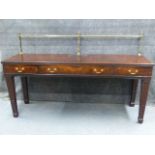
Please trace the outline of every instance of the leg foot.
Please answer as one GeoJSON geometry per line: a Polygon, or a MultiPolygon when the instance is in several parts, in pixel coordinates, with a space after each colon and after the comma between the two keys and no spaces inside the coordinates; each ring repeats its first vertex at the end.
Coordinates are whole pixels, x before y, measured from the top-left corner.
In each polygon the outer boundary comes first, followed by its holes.
{"type": "Polygon", "coordinates": [[[15,118],[18,117],[18,112],[14,112],[13,115],[15,118]]]}
{"type": "Polygon", "coordinates": [[[29,100],[24,100],[25,105],[26,104],[29,104],[29,100]]]}
{"type": "Polygon", "coordinates": [[[138,123],[142,124],[143,123],[143,119],[139,118],[138,119],[138,123]]]}
{"type": "Polygon", "coordinates": [[[134,107],[136,105],[132,102],[130,102],[129,105],[130,107],[134,107]]]}

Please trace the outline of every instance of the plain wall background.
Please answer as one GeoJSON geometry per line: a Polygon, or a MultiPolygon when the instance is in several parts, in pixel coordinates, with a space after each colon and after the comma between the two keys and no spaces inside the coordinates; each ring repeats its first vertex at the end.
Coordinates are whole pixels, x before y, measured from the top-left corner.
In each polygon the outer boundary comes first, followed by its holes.
{"type": "MultiPolygon", "coordinates": [[[[138,34],[143,32],[145,37],[144,36],[142,51],[145,56],[155,62],[155,56],[154,52],[155,48],[155,20],[63,20],[59,20],[0,20],[0,51],[2,55],[2,60],[12,55],[17,54],[19,50],[19,46],[18,33],[51,34],[75,34],[79,32],[83,34],[138,34]]],[[[78,102],[104,102],[121,103],[128,102],[130,97],[130,80],[110,79],[95,79],[63,78],[32,78],[29,80],[30,94],[30,99],[41,100],[75,101],[78,102]]],[[[137,40],[116,40],[103,40],[105,41],[97,40],[81,40],[81,50],[82,54],[108,53],[117,54],[136,54],[138,42],[137,40]]],[[[68,53],[72,54],[76,53],[76,40],[54,40],[44,39],[46,40],[39,39],[31,40],[24,40],[23,43],[24,51],[30,53],[68,53]]],[[[155,100],[155,85],[154,72],[150,87],[149,97],[148,101],[153,104],[155,100]]],[[[2,74],[2,70],[0,70],[1,74],[0,77],[0,88],[2,92],[6,92],[6,85],[3,78],[2,74]]],[[[16,83],[19,93],[20,91],[20,83],[18,77],[16,83]]],[[[18,97],[21,97],[20,92],[18,97]]]]}

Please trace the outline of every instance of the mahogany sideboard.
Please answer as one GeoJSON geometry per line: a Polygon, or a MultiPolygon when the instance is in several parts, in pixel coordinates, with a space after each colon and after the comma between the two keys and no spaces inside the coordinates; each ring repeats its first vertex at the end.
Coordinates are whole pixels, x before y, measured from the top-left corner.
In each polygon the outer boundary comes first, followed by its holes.
{"type": "Polygon", "coordinates": [[[4,74],[6,81],[10,98],[13,114],[14,117],[18,117],[18,110],[16,98],[15,86],[14,77],[17,76],[21,77],[22,86],[23,90],[24,101],[27,105],[29,102],[28,87],[28,83],[27,78],[30,76],[58,76],[65,77],[63,76],[80,77],[89,77],[112,78],[126,78],[132,80],[132,91],[131,95],[130,106],[134,106],[135,97],[138,80],[142,81],[141,82],[140,101],[139,105],[138,122],[141,123],[143,122],[144,113],[146,104],[150,81],[151,80],[153,65],[150,61],[143,56],[133,55],[120,55],[106,54],[88,55],[84,55],[76,56],[78,55],[56,54],[25,54],[21,55],[19,54],[2,61],[4,74]]]}

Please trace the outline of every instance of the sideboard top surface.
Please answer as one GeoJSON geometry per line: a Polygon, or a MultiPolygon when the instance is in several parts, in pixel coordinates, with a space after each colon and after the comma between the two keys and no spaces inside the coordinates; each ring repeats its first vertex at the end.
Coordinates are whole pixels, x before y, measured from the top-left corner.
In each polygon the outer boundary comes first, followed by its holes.
{"type": "Polygon", "coordinates": [[[4,63],[20,63],[24,64],[28,63],[35,64],[45,63],[50,64],[58,63],[67,64],[105,64],[123,65],[146,65],[153,66],[153,63],[143,56],[133,55],[124,55],[120,54],[116,55],[112,54],[102,54],[86,55],[76,56],[78,55],[64,54],[24,54],[22,55],[15,55],[1,62],[4,63]]]}

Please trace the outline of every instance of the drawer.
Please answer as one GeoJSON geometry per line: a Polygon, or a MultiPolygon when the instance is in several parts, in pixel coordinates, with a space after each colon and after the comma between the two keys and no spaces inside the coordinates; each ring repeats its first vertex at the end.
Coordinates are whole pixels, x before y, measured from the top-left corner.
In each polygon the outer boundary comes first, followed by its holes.
{"type": "Polygon", "coordinates": [[[44,74],[44,73],[49,74],[89,74],[87,75],[91,74],[95,75],[106,74],[110,74],[112,73],[112,69],[111,67],[107,67],[96,65],[48,65],[44,66],[40,66],[39,69],[39,73],[44,74]]]}
{"type": "Polygon", "coordinates": [[[29,65],[22,65],[18,64],[20,65],[16,64],[18,65],[5,65],[4,68],[4,72],[7,73],[37,73],[38,71],[38,67],[37,66],[29,65]]]}
{"type": "Polygon", "coordinates": [[[92,66],[91,69],[91,73],[90,71],[91,74],[102,75],[109,75],[113,74],[113,67],[107,66],[92,66]]]}
{"type": "Polygon", "coordinates": [[[151,76],[152,74],[152,68],[148,67],[132,67],[126,66],[128,67],[117,67],[115,70],[115,74],[122,75],[127,75],[130,76],[128,75],[133,76],[151,76]]]}

